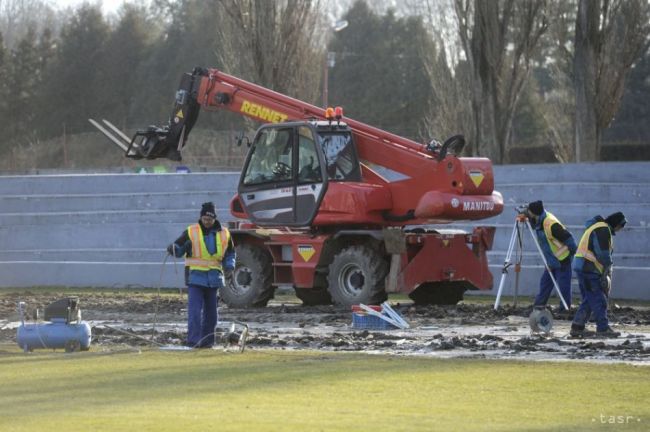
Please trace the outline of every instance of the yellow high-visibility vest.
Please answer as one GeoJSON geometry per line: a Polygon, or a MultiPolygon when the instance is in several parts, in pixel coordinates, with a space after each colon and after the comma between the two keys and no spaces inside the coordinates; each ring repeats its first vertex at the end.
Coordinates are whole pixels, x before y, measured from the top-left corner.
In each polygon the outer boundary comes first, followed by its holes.
{"type": "Polygon", "coordinates": [[[543,222],[543,228],[548,242],[551,250],[554,256],[560,261],[561,261],[569,256],[570,252],[567,246],[553,236],[551,228],[553,224],[557,223],[564,228],[564,227],[556,217],[551,213],[547,211],[546,213],[546,217],[543,222]]]}
{"type": "Polygon", "coordinates": [[[577,249],[576,257],[581,257],[593,263],[598,271],[602,274],[604,270],[604,266],[597,259],[595,255],[589,248],[589,239],[591,234],[595,229],[603,227],[607,228],[610,235],[610,243],[609,250],[611,254],[613,247],[613,239],[611,235],[611,230],[608,224],[604,222],[597,222],[586,229],[586,230],[582,236],[577,249]]]}
{"type": "Polygon", "coordinates": [[[224,253],[228,246],[230,239],[230,234],[228,229],[223,227],[216,239],[216,252],[212,255],[208,252],[201,229],[200,224],[192,224],[187,229],[192,245],[192,257],[185,257],[185,265],[192,270],[197,270],[206,271],[214,269],[218,270],[222,270],[222,261],[224,253]]]}

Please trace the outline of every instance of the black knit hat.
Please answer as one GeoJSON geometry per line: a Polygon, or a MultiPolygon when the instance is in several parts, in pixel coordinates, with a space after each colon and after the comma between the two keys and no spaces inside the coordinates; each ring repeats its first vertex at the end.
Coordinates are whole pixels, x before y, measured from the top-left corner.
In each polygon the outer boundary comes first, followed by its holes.
{"type": "Polygon", "coordinates": [[[621,212],[617,212],[610,215],[605,218],[605,221],[612,229],[617,227],[618,226],[624,227],[627,222],[625,215],[621,212]]]}
{"type": "Polygon", "coordinates": [[[543,202],[540,200],[529,203],[528,208],[531,213],[537,216],[540,216],[544,211],[543,202]]]}
{"type": "Polygon", "coordinates": [[[202,216],[206,215],[211,217],[216,218],[216,213],[214,204],[211,202],[207,202],[202,204],[201,212],[200,215],[202,216]]]}

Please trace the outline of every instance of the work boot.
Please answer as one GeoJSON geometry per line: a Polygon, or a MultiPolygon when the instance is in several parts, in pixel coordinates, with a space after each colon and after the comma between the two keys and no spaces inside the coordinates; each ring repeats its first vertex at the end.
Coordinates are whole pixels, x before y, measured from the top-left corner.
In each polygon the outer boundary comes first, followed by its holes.
{"type": "Polygon", "coordinates": [[[578,326],[574,324],[572,324],[570,331],[570,336],[574,338],[581,338],[585,336],[585,331],[584,326],[578,326]]]}
{"type": "Polygon", "coordinates": [[[609,338],[615,338],[619,337],[622,333],[614,331],[612,328],[608,326],[605,330],[601,331],[597,331],[596,334],[598,337],[609,338]]]}

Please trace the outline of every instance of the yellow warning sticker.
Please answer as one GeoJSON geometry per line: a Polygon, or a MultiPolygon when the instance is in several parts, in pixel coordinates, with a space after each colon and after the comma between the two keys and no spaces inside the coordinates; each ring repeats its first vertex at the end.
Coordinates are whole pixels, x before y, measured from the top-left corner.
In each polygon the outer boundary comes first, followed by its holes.
{"type": "Polygon", "coordinates": [[[478,170],[474,170],[469,172],[469,174],[472,181],[475,185],[478,188],[484,179],[484,175],[482,171],[478,170]]]}
{"type": "Polygon", "coordinates": [[[315,249],[310,245],[298,245],[297,250],[298,248],[298,252],[305,262],[307,262],[312,258],[315,253],[315,249]]]}
{"type": "Polygon", "coordinates": [[[180,119],[184,118],[184,116],[182,110],[182,109],[177,112],[176,117],[178,117],[180,119]]]}

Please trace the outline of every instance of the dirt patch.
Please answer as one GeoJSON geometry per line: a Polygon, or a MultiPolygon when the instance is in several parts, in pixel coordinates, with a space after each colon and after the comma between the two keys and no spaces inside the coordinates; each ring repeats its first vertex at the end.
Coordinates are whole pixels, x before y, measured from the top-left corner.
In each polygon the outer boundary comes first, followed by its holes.
{"type": "MultiPolygon", "coordinates": [[[[617,308],[610,313],[611,324],[623,335],[616,339],[574,339],[567,337],[572,316],[555,317],[553,331],[549,336],[532,335],[527,321],[532,308],[505,306],[495,312],[491,305],[462,303],[456,306],[415,306],[411,304],[395,304],[394,308],[409,322],[411,328],[403,330],[362,330],[353,328],[351,311],[346,308],[328,307],[305,307],[290,299],[286,302],[274,301],[266,308],[240,309],[220,308],[218,334],[223,334],[232,320],[245,321],[250,327],[249,348],[302,349],[337,351],[358,351],[404,355],[420,355],[442,357],[470,357],[504,359],[558,360],[580,360],[610,362],[628,362],[650,366],[650,309],[638,307],[617,308]]],[[[165,294],[159,298],[155,295],[132,292],[92,293],[79,295],[82,318],[92,326],[93,346],[107,348],[125,344],[130,346],[165,345],[182,345],[186,331],[186,296],[165,294]]],[[[61,295],[24,292],[20,294],[0,294],[0,343],[15,343],[15,328],[18,324],[17,302],[26,301],[29,314],[62,297],[61,295]]]]}

